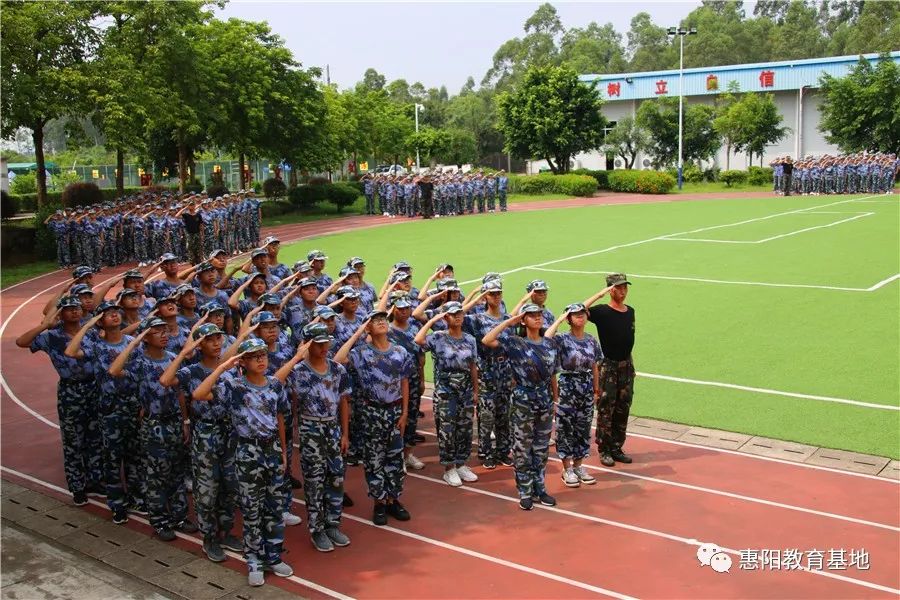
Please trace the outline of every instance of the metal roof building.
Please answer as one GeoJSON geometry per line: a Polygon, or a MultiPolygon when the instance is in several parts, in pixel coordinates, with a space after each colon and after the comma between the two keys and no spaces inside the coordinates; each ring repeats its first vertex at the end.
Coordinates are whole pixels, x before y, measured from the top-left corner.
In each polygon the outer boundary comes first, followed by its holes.
{"type": "MultiPolygon", "coordinates": [[[[736,82],[741,93],[750,92],[772,93],[789,133],[779,144],[767,148],[763,161],[767,163],[773,157],[786,154],[793,156],[831,154],[839,153],[839,149],[829,144],[818,130],[820,97],[816,92],[822,74],[838,77],[846,76],[859,61],[860,55],[684,69],[682,83],[685,103],[713,103],[718,95],[726,91],[731,82],[736,82]]],[[[679,69],[660,71],[579,76],[582,81],[595,84],[605,102],[602,109],[604,116],[613,123],[626,116],[635,115],[641,102],[667,96],[678,98],[679,92],[679,69]]],[[[617,168],[617,164],[598,151],[580,155],[575,158],[576,167],[596,169],[617,168]]],[[[746,168],[748,158],[739,154],[731,157],[731,168],[746,168]]],[[[544,161],[535,161],[529,165],[530,172],[535,172],[545,165],[544,161]]],[[[861,56],[874,64],[882,59],[876,53],[861,56]]],[[[725,149],[715,159],[716,164],[725,168],[725,149]]],[[[889,59],[900,64],[900,50],[889,53],[889,59]]],[[[636,165],[646,166],[650,161],[640,156],[636,165]]]]}

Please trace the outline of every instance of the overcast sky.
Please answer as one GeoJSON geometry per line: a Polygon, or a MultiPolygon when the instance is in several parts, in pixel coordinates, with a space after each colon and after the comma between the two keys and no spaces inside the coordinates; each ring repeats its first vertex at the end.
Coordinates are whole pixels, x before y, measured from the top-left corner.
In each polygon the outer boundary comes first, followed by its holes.
{"type": "MultiPolygon", "coordinates": [[[[373,67],[390,81],[403,77],[411,84],[420,80],[427,88],[445,85],[451,95],[457,94],[469,75],[473,76],[477,85],[491,65],[494,52],[507,40],[524,35],[523,25],[541,2],[316,2],[248,0],[231,0],[217,16],[268,22],[272,30],[284,38],[287,46],[304,66],[330,66],[331,80],[343,88],[352,87],[369,67],[373,67]]],[[[584,27],[594,20],[601,25],[610,22],[625,37],[631,18],[641,10],[650,13],[654,22],[662,26],[675,25],[700,3],[679,1],[635,2],[553,2],[565,28],[584,27]]]]}

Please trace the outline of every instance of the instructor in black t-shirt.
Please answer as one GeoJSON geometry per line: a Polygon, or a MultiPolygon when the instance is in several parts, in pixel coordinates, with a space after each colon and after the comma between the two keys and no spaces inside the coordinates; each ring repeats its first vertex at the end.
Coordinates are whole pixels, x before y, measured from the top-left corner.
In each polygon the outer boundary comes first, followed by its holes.
{"type": "Polygon", "coordinates": [[[625,442],[629,412],[632,403],[635,372],[632,357],[635,335],[635,310],[624,303],[630,283],[622,272],[606,276],[607,287],[582,303],[589,308],[589,321],[596,326],[599,340],[604,356],[600,364],[599,377],[601,391],[598,410],[596,439],[602,465],[614,466],[615,462],[631,463],[632,459],[621,450],[625,442]],[[590,306],[609,292],[611,298],[608,304],[592,307],[590,306]]]}

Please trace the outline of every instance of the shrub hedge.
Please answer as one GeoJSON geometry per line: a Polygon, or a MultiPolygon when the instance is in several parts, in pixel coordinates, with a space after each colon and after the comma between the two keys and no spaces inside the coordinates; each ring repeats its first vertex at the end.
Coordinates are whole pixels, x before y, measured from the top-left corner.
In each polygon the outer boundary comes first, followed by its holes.
{"type": "Polygon", "coordinates": [[[750,185],[767,185],[772,183],[774,172],[773,168],[766,167],[750,166],[748,169],[748,176],[747,180],[750,185]]]}
{"type": "Polygon", "coordinates": [[[344,207],[354,204],[359,196],[361,195],[357,185],[353,183],[336,183],[325,186],[327,199],[334,205],[339,213],[343,211],[344,207]]]}
{"type": "Polygon", "coordinates": [[[677,183],[676,179],[667,173],[647,170],[614,170],[609,175],[609,184],[611,190],[619,192],[661,194],[665,194],[671,191],[677,183]]]}
{"type": "Polygon", "coordinates": [[[727,187],[731,187],[735,185],[740,185],[746,183],[748,178],[748,172],[740,170],[727,170],[720,173],[719,177],[720,181],[724,182],[727,187]]]}
{"type": "Polygon", "coordinates": [[[283,215],[294,211],[295,207],[290,202],[278,200],[270,200],[261,203],[260,205],[263,217],[264,218],[283,215]]]}
{"type": "Polygon", "coordinates": [[[272,177],[265,180],[262,184],[262,191],[265,197],[270,199],[273,198],[282,198],[286,196],[287,188],[283,180],[272,177]]]}
{"type": "Polygon", "coordinates": [[[597,180],[598,185],[598,189],[609,189],[608,177],[609,171],[603,170],[577,169],[570,172],[572,174],[581,174],[590,176],[597,180]]]}
{"type": "Polygon", "coordinates": [[[575,174],[555,175],[547,173],[543,173],[535,175],[509,175],[509,193],[532,194],[544,194],[555,193],[576,196],[591,196],[598,189],[598,182],[594,177],[582,174],[575,174]]]}

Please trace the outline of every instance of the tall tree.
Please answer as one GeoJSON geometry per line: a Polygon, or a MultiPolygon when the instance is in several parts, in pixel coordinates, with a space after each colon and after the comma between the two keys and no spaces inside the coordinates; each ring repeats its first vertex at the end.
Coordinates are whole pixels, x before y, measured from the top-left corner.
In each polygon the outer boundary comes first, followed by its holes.
{"type": "Polygon", "coordinates": [[[601,145],[606,120],[601,113],[602,98],[595,88],[580,81],[573,70],[562,67],[541,67],[530,69],[515,92],[504,92],[497,97],[498,125],[506,137],[505,149],[518,157],[525,158],[539,157],[545,159],[554,173],[568,173],[571,158],[578,153],[595,149],[601,145]]]}
{"type": "Polygon", "coordinates": [[[721,137],[726,148],[726,170],[730,170],[730,160],[732,152],[737,152],[745,131],[749,125],[745,106],[739,100],[738,95],[739,89],[737,82],[731,81],[728,85],[726,92],[717,98],[717,105],[716,116],[712,125],[721,137]]]}
{"type": "Polygon", "coordinates": [[[814,5],[808,5],[801,0],[793,0],[788,7],[782,24],[773,30],[770,40],[772,60],[787,60],[808,58],[822,56],[827,42],[818,24],[818,11],[814,5]]]}
{"type": "Polygon", "coordinates": [[[826,75],[821,78],[821,92],[823,99],[819,108],[820,116],[819,130],[823,132],[827,141],[838,146],[843,152],[854,152],[864,150],[900,153],[900,66],[884,54],[876,67],[863,58],[846,77],[836,78],[826,75]]]}
{"type": "Polygon", "coordinates": [[[585,29],[575,28],[567,30],[562,37],[560,49],[560,63],[581,74],[596,73],[615,73],[624,71],[627,66],[622,45],[622,36],[616,32],[612,24],[608,23],[602,26],[592,21],[585,29]]]}
{"type": "Polygon", "coordinates": [[[89,85],[88,63],[93,60],[100,41],[99,33],[93,28],[98,4],[86,2],[58,2],[50,3],[15,1],[5,1],[2,7],[2,35],[0,39],[0,53],[3,57],[0,73],[0,129],[4,138],[11,137],[19,127],[31,128],[37,167],[37,190],[39,207],[45,203],[47,190],[44,148],[44,127],[52,119],[69,114],[87,113],[85,102],[89,85]]]}
{"type": "Polygon", "coordinates": [[[606,151],[615,153],[623,159],[626,169],[632,169],[638,154],[646,149],[649,144],[649,139],[647,134],[641,127],[637,126],[633,117],[627,116],[618,121],[614,127],[607,133],[603,143],[606,151]]]}
{"type": "Polygon", "coordinates": [[[526,35],[521,38],[514,38],[504,43],[494,54],[492,65],[482,80],[482,86],[493,86],[499,90],[509,89],[521,79],[530,67],[558,64],[558,41],[564,31],[561,21],[555,8],[550,3],[544,3],[538,7],[525,23],[524,28],[526,35]]]}
{"type": "Polygon", "coordinates": [[[739,141],[742,148],[748,153],[751,165],[754,155],[758,156],[762,167],[763,155],[766,147],[777,143],[787,135],[789,129],[781,125],[783,118],[778,109],[771,94],[750,93],[745,95],[740,102],[745,105],[749,126],[744,132],[742,137],[739,141]]]}
{"type": "MultiPolygon", "coordinates": [[[[660,98],[642,103],[637,113],[636,121],[639,127],[645,128],[652,139],[647,151],[652,155],[654,167],[658,168],[676,165],[678,158],[678,98],[660,98]]],[[[683,143],[683,157],[685,161],[709,160],[721,147],[721,139],[713,126],[715,109],[710,105],[684,103],[683,143]]]]}
{"type": "Polygon", "coordinates": [[[649,14],[645,12],[640,12],[631,19],[630,28],[627,34],[627,55],[629,59],[629,69],[633,71],[647,71],[667,69],[678,66],[678,57],[677,50],[668,38],[666,29],[653,23],[649,14]]]}
{"type": "Polygon", "coordinates": [[[870,1],[865,3],[856,22],[849,32],[847,38],[845,53],[852,54],[875,52],[888,52],[900,49],[900,6],[895,2],[884,2],[870,1]]]}
{"type": "Polygon", "coordinates": [[[379,91],[385,88],[386,78],[375,69],[373,68],[368,68],[364,73],[363,80],[359,83],[371,91],[379,91]]]}

